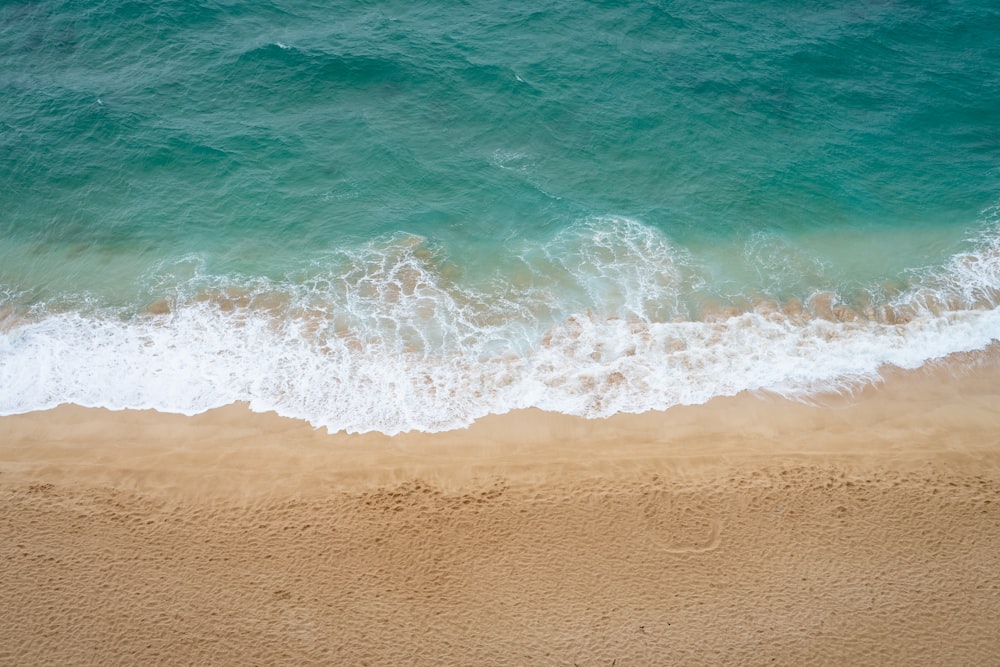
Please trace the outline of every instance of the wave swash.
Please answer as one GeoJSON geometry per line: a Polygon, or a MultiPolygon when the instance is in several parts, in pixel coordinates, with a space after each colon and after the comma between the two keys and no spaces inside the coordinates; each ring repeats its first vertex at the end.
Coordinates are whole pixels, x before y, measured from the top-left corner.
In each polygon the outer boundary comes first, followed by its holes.
{"type": "Polygon", "coordinates": [[[98,306],[61,308],[48,304],[20,305],[14,295],[0,301],[0,414],[21,413],[71,403],[92,407],[148,409],[191,414],[239,401],[335,431],[397,433],[410,430],[435,431],[464,427],[483,415],[531,407],[594,418],[664,409],[746,391],[768,391],[799,398],[829,391],[848,391],[877,378],[885,364],[911,369],[948,354],[984,348],[1000,336],[1000,240],[994,228],[940,266],[909,271],[906,283],[854,285],[849,296],[831,287],[797,295],[727,294],[713,286],[711,271],[654,229],[628,219],[600,218],[566,229],[543,247],[516,248],[503,274],[467,281],[442,252],[416,236],[394,235],[353,250],[332,253],[325,263],[283,281],[197,274],[173,284],[163,267],[153,281],[161,296],[139,308],[98,306]]]}

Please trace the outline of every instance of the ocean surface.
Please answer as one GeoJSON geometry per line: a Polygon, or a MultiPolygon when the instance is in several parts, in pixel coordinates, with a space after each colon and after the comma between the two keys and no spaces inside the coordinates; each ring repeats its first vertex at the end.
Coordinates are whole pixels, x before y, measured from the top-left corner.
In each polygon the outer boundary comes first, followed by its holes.
{"type": "Polygon", "coordinates": [[[402,2],[37,0],[0,3],[0,415],[68,404],[194,413],[238,401],[336,431],[435,431],[465,426],[481,416],[529,407],[591,417],[670,408],[749,390],[803,398],[873,382],[888,364],[911,369],[951,353],[981,349],[1000,337],[1000,9],[996,1],[704,2],[402,2]]]}

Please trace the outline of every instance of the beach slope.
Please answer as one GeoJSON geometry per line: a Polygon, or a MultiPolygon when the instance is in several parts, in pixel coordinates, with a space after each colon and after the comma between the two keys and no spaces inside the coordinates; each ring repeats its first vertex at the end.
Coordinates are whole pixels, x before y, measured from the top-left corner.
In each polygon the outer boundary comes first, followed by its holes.
{"type": "Polygon", "coordinates": [[[0,419],[0,662],[7,664],[557,664],[568,665],[715,664],[988,664],[1000,658],[1000,373],[989,352],[977,357],[957,357],[921,370],[888,372],[884,385],[806,405],[771,396],[742,395],[669,411],[591,421],[532,411],[485,418],[469,429],[431,435],[328,435],[301,423],[232,406],[193,417],[144,412],[112,412],[70,406],[0,419]]]}

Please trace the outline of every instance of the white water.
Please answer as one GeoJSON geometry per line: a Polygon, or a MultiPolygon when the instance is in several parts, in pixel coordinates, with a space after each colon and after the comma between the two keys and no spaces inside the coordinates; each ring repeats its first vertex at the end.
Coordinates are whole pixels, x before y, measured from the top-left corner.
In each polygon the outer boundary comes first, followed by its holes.
{"type": "Polygon", "coordinates": [[[128,313],[118,309],[35,308],[0,320],[0,414],[24,413],[67,403],[115,409],[133,408],[192,414],[238,401],[334,431],[437,431],[466,426],[481,416],[529,407],[591,417],[665,409],[744,391],[766,390],[800,398],[821,391],[848,391],[876,378],[885,364],[911,369],[951,353],[981,349],[1000,337],[1000,238],[986,235],[971,252],[955,256],[939,267],[912,271],[910,286],[883,300],[840,311],[836,294],[815,293],[802,304],[761,301],[749,308],[705,310],[694,319],[684,299],[705,286],[693,259],[650,229],[626,220],[611,233],[603,226],[583,225],[538,254],[525,253],[522,278],[474,289],[456,279],[441,259],[413,237],[399,237],[339,256],[336,269],[289,282],[204,278],[177,286],[167,297],[169,312],[128,313]]]}

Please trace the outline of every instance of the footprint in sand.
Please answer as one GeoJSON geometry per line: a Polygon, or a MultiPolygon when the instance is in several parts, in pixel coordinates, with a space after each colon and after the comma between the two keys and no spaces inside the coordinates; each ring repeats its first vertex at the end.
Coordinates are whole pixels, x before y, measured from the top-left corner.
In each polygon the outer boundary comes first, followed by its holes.
{"type": "Polygon", "coordinates": [[[699,553],[712,551],[719,546],[720,540],[721,522],[716,512],[696,499],[662,490],[657,490],[649,495],[642,509],[644,522],[649,537],[657,542],[661,549],[668,553],[699,553]]]}

